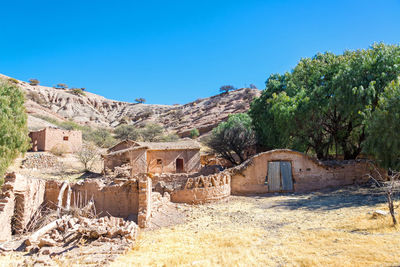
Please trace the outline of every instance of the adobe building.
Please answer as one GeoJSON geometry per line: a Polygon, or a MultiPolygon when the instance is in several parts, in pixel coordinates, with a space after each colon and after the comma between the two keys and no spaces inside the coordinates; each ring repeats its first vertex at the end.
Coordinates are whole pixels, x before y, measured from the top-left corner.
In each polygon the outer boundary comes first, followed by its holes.
{"type": "Polygon", "coordinates": [[[38,131],[33,131],[28,134],[31,139],[32,146],[31,151],[51,151],[54,147],[59,146],[63,148],[65,152],[70,153],[75,152],[81,149],[82,145],[82,135],[81,131],[71,130],[65,130],[49,127],[47,127],[38,131]]]}
{"type": "Polygon", "coordinates": [[[368,175],[372,172],[368,161],[364,160],[332,161],[322,162],[296,151],[285,149],[277,149],[258,154],[237,167],[230,169],[232,173],[231,182],[231,190],[232,194],[256,194],[274,192],[306,192],[331,187],[338,187],[346,185],[359,184],[366,183],[369,179],[368,175]]]}
{"type": "Polygon", "coordinates": [[[145,173],[191,173],[199,171],[201,167],[200,160],[200,146],[195,140],[189,140],[174,142],[135,142],[130,140],[126,140],[107,150],[108,154],[102,156],[104,160],[104,168],[112,170],[117,167],[127,164],[130,165],[132,174],[145,173]]]}

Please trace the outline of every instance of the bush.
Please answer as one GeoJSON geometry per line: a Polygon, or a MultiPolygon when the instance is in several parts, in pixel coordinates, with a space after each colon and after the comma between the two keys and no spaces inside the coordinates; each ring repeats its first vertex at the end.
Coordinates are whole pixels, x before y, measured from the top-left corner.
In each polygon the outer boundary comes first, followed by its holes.
{"type": "Polygon", "coordinates": [[[136,127],[132,125],[119,125],[114,131],[115,137],[120,140],[122,141],[123,140],[129,139],[135,141],[139,140],[141,138],[141,134],[139,129],[136,127]]]}
{"type": "Polygon", "coordinates": [[[9,165],[20,153],[24,153],[30,148],[30,144],[28,135],[27,118],[24,105],[24,95],[20,89],[14,84],[4,81],[0,81],[0,176],[1,178],[9,165]]]}
{"type": "Polygon", "coordinates": [[[29,82],[30,85],[35,86],[39,84],[40,83],[39,80],[35,79],[30,79],[29,82]]]}
{"type": "Polygon", "coordinates": [[[180,139],[178,135],[174,133],[172,133],[163,135],[162,136],[157,138],[157,141],[164,142],[174,142],[179,140],[180,139]]]}
{"type": "Polygon", "coordinates": [[[112,146],[117,142],[111,134],[109,130],[101,128],[90,131],[85,131],[83,132],[83,136],[84,140],[93,143],[99,147],[103,148],[107,148],[112,146]]]}
{"type": "Polygon", "coordinates": [[[50,152],[54,155],[59,156],[63,156],[67,153],[68,153],[69,150],[67,145],[65,144],[60,143],[55,145],[50,149],[50,152]]]}
{"type": "Polygon", "coordinates": [[[190,137],[193,139],[197,138],[200,134],[198,129],[196,127],[194,130],[193,128],[190,132],[190,137]]]}
{"type": "Polygon", "coordinates": [[[66,89],[69,87],[67,85],[63,83],[59,83],[59,85],[58,83],[56,87],[53,88],[60,89],[66,89]]]}
{"type": "Polygon", "coordinates": [[[19,84],[19,81],[13,78],[8,78],[8,80],[7,78],[8,82],[15,84],[19,84]]]}
{"type": "Polygon", "coordinates": [[[148,124],[142,129],[141,130],[141,137],[143,141],[150,142],[154,142],[158,140],[160,138],[164,131],[164,128],[161,126],[162,125],[150,123],[152,124],[148,124]]]}
{"type": "Polygon", "coordinates": [[[26,97],[31,100],[41,105],[47,104],[46,103],[45,99],[38,93],[39,92],[34,91],[29,91],[26,93],[26,97]]]}
{"type": "Polygon", "coordinates": [[[72,94],[79,96],[83,96],[87,95],[85,93],[82,89],[76,88],[72,88],[69,92],[72,94]]]}

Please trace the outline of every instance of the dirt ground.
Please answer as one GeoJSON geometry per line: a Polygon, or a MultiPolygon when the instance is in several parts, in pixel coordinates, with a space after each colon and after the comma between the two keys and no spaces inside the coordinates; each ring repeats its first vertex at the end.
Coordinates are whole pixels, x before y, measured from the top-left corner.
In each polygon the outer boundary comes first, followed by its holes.
{"type": "MultiPolygon", "coordinates": [[[[186,223],[156,230],[143,232],[134,248],[125,255],[118,258],[112,265],[113,266],[239,266],[399,266],[400,262],[400,230],[392,226],[390,215],[373,219],[373,212],[378,209],[387,211],[385,197],[379,189],[349,187],[344,189],[304,194],[268,195],[244,197],[240,196],[233,196],[223,202],[191,207],[187,215],[186,223]]],[[[399,201],[395,207],[399,209],[399,201]]]]}

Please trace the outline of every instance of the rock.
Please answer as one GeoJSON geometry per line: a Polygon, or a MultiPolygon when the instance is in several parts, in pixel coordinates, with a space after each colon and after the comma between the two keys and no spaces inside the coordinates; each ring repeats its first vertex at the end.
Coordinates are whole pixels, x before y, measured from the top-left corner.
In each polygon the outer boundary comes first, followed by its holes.
{"type": "Polygon", "coordinates": [[[55,246],[58,244],[55,241],[49,238],[41,238],[39,242],[38,246],[41,248],[45,246],[55,246]]]}
{"type": "Polygon", "coordinates": [[[385,211],[381,210],[375,210],[372,215],[373,218],[384,217],[388,215],[389,213],[385,211]]]}

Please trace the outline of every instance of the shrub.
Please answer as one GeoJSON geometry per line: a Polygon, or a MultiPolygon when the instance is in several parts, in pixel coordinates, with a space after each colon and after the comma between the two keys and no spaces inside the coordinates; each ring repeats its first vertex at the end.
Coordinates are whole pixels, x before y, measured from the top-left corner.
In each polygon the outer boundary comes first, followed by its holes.
{"type": "Polygon", "coordinates": [[[31,100],[41,105],[47,104],[46,103],[45,99],[38,93],[39,92],[34,91],[29,91],[26,93],[26,97],[31,100]]]}
{"type": "Polygon", "coordinates": [[[170,133],[168,134],[162,135],[162,136],[157,138],[157,141],[164,142],[174,142],[179,140],[180,139],[178,135],[175,133],[170,133]]]}
{"type": "Polygon", "coordinates": [[[223,93],[229,93],[227,92],[232,91],[236,89],[234,86],[230,85],[224,85],[220,87],[220,92],[223,93]]]}
{"type": "Polygon", "coordinates": [[[72,88],[69,92],[72,94],[79,96],[83,96],[87,95],[85,93],[82,89],[76,88],[72,88]]]}
{"type": "Polygon", "coordinates": [[[103,148],[107,148],[112,146],[117,142],[111,134],[109,130],[101,128],[90,131],[85,131],[83,132],[83,136],[84,140],[93,143],[99,147],[103,148]]]}
{"type": "Polygon", "coordinates": [[[67,85],[63,83],[59,83],[59,85],[58,83],[56,87],[53,88],[60,89],[66,89],[69,87],[67,85]]]}
{"type": "Polygon", "coordinates": [[[256,85],[252,84],[250,84],[249,87],[251,89],[257,89],[256,85]]]}
{"type": "Polygon", "coordinates": [[[19,81],[13,78],[8,78],[8,80],[7,78],[8,82],[15,84],[19,84],[19,81]]]}
{"type": "Polygon", "coordinates": [[[0,81],[0,176],[1,178],[11,162],[21,153],[26,152],[30,145],[28,134],[27,119],[24,104],[24,95],[20,89],[14,84],[4,81],[0,81]]]}
{"type": "Polygon", "coordinates": [[[152,142],[157,141],[164,131],[164,129],[161,125],[153,123],[149,124],[148,124],[142,129],[141,130],[141,137],[143,141],[152,142]]]}
{"type": "Polygon", "coordinates": [[[67,152],[68,154],[68,146],[65,144],[60,143],[55,145],[50,149],[50,151],[51,153],[57,156],[64,156],[67,152]]]}
{"type": "Polygon", "coordinates": [[[193,139],[197,138],[200,134],[198,129],[196,128],[195,128],[191,130],[190,133],[190,137],[193,139]]]}

